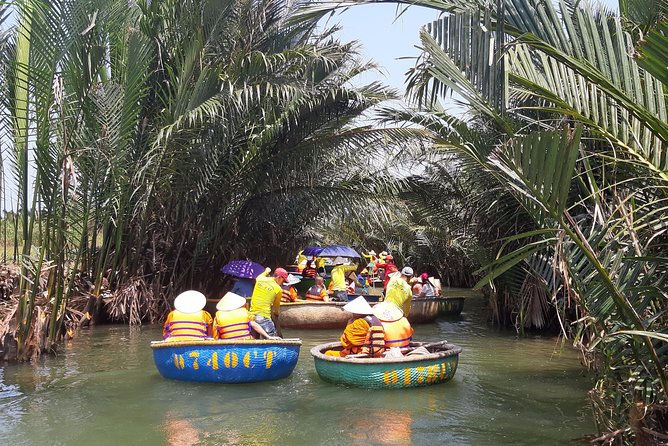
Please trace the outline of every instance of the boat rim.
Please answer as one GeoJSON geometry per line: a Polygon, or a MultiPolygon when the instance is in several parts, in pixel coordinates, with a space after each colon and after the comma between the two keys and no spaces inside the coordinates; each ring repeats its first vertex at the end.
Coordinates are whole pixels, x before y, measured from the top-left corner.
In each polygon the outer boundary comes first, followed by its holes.
{"type": "Polygon", "coordinates": [[[160,348],[183,347],[227,346],[301,346],[302,342],[301,339],[288,339],[276,340],[262,339],[240,340],[201,339],[203,340],[174,340],[168,341],[164,340],[158,341],[151,341],[150,347],[154,349],[160,348]]]}
{"type": "MultiPolygon", "coordinates": [[[[311,348],[310,353],[314,358],[324,360],[330,362],[337,362],[351,364],[395,364],[418,363],[423,361],[458,355],[462,352],[462,348],[456,345],[445,342],[441,345],[445,350],[424,355],[406,356],[399,358],[355,358],[328,356],[322,353],[323,350],[341,346],[341,342],[332,342],[321,344],[311,348]]],[[[411,348],[429,344],[425,342],[415,342],[410,344],[411,348]]]]}

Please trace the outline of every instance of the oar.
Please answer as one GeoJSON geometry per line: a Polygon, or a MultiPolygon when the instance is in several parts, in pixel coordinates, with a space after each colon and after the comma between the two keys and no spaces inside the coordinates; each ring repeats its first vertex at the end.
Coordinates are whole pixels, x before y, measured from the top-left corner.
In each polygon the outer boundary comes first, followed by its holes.
{"type": "MultiPolygon", "coordinates": [[[[408,347],[400,349],[401,353],[404,354],[414,350],[420,347],[423,347],[427,349],[433,347],[441,346],[442,345],[447,344],[447,340],[440,341],[412,347],[408,347]]],[[[346,355],[345,358],[361,358],[368,357],[368,354],[359,353],[359,354],[346,355]]]]}
{"type": "Polygon", "coordinates": [[[423,347],[427,349],[433,347],[441,346],[442,345],[447,344],[448,340],[442,340],[444,341],[440,341],[436,342],[412,347],[402,348],[401,350],[402,354],[412,351],[418,348],[423,347]]]}

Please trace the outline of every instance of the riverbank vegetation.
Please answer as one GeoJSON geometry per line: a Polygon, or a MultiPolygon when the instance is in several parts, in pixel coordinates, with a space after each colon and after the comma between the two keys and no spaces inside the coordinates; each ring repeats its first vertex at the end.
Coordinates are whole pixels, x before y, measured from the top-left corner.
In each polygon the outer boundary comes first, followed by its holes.
{"type": "Polygon", "coordinates": [[[668,23],[666,3],[623,2],[620,14],[593,5],[567,1],[508,0],[496,3],[419,0],[413,3],[443,11],[442,17],[421,31],[423,53],[406,81],[413,109],[380,104],[398,94],[377,83],[353,88],[349,80],[375,66],[359,60],[354,44],[338,42],[334,29],[317,28],[318,20],[340,4],[304,9],[275,0],[247,1],[200,0],[127,3],[123,1],[20,1],[3,7],[4,26],[0,39],[0,130],[10,149],[3,152],[3,197],[14,209],[2,222],[11,229],[18,280],[0,325],[5,354],[25,359],[56,344],[59,338],[92,321],[159,322],[176,292],[192,287],[214,292],[220,284],[220,265],[243,256],[271,265],[286,263],[307,241],[346,242],[367,248],[390,247],[403,261],[441,276],[445,285],[485,287],[495,320],[519,330],[554,328],[580,347],[599,380],[589,394],[603,444],[659,444],[668,429],[668,259],[668,119],[666,115],[668,23]],[[468,107],[465,116],[449,115],[440,102],[454,93],[468,107]],[[370,112],[381,126],[366,125],[370,112]]]}

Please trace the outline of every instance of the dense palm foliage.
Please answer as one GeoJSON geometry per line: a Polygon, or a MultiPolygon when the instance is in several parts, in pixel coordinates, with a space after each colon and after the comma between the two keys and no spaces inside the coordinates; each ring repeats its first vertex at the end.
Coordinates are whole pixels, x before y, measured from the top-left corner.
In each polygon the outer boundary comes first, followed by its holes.
{"type": "Polygon", "coordinates": [[[434,142],[430,177],[421,178],[434,186],[421,189],[441,191],[444,205],[434,205],[438,192],[416,213],[426,215],[431,228],[446,227],[449,233],[474,234],[472,263],[482,259],[480,285],[492,284],[503,302],[510,300],[519,326],[542,325],[547,311],[553,311],[564,334],[573,337],[585,350],[600,378],[590,395],[601,435],[599,442],[656,444],[664,440],[668,424],[667,242],[668,210],[668,121],[666,113],[666,2],[624,2],[621,16],[593,5],[563,0],[557,4],[535,0],[508,0],[495,3],[468,3],[426,0],[410,2],[444,11],[444,15],[421,32],[423,55],[408,79],[409,92],[426,110],[422,112],[387,112],[387,119],[420,124],[431,131],[434,142]],[[435,107],[438,99],[453,92],[467,104],[471,120],[467,122],[435,107]],[[466,203],[454,206],[448,197],[464,190],[466,203]],[[488,244],[495,261],[485,262],[478,249],[488,244]]]}
{"type": "Polygon", "coordinates": [[[18,21],[3,32],[0,99],[3,136],[13,143],[3,162],[13,167],[16,184],[15,205],[22,280],[15,332],[20,356],[53,344],[66,326],[102,317],[133,322],[158,320],[170,306],[169,297],[187,287],[215,290],[220,266],[229,259],[248,256],[270,265],[285,261],[305,239],[304,227],[338,212],[354,212],[354,203],[363,197],[365,209],[376,204],[382,216],[386,198],[397,186],[391,181],[365,182],[367,173],[384,169],[381,142],[389,135],[398,143],[413,136],[402,129],[381,131],[356,125],[356,119],[371,106],[395,95],[378,83],[352,88],[350,79],[375,67],[358,59],[355,44],[341,43],[332,36],[334,30],[316,30],[316,21],[286,22],[296,8],[280,0],[199,0],[179,1],[69,0],[48,1],[18,0],[3,8],[3,13],[13,12],[18,21]],[[49,343],[35,334],[48,325],[49,343]],[[85,301],[77,307],[68,304],[84,295],[85,301]]]}

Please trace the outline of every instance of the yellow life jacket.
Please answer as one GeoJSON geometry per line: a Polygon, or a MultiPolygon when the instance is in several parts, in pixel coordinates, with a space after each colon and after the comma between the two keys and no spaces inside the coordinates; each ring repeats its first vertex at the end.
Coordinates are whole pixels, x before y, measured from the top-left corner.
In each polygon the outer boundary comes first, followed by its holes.
{"type": "Polygon", "coordinates": [[[183,313],[177,310],[173,310],[169,315],[165,323],[163,331],[163,339],[180,340],[192,340],[205,338],[209,337],[209,328],[211,321],[211,316],[205,310],[195,313],[183,313]]]}
{"type": "Polygon", "coordinates": [[[413,330],[405,316],[395,322],[388,322],[382,321],[382,325],[384,329],[385,348],[398,347],[406,347],[409,345],[412,338],[413,330]]]}
{"type": "Polygon", "coordinates": [[[252,339],[251,328],[249,320],[249,314],[245,306],[237,309],[229,311],[217,311],[214,323],[215,331],[214,336],[220,339],[252,339]]]}

